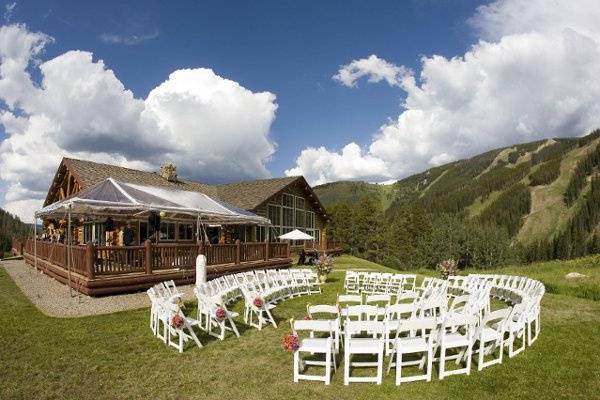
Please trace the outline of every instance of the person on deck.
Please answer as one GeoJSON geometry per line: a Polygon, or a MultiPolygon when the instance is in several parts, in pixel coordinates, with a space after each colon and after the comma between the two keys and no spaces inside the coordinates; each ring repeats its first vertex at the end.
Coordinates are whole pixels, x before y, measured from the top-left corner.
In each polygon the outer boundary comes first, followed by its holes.
{"type": "Polygon", "coordinates": [[[132,228],[131,223],[132,222],[128,221],[123,231],[123,242],[124,246],[132,246],[134,243],[135,238],[135,234],[132,228]]]}

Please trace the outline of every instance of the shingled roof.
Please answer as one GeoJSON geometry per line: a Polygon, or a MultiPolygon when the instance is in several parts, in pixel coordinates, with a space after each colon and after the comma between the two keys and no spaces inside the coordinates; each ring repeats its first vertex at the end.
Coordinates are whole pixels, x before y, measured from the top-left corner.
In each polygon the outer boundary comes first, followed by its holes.
{"type": "Polygon", "coordinates": [[[267,199],[294,182],[303,178],[300,176],[276,178],[240,182],[215,186],[217,193],[217,197],[222,200],[244,209],[251,210],[256,208],[267,199]]]}
{"type": "Polygon", "coordinates": [[[87,188],[108,178],[112,178],[119,181],[129,183],[135,183],[144,185],[161,187],[169,189],[174,189],[201,192],[209,196],[216,196],[216,191],[213,186],[187,180],[179,179],[176,181],[168,181],[155,172],[145,171],[128,168],[107,164],[83,160],[68,158],[64,158],[63,161],[67,167],[77,179],[82,188],[87,188]]]}
{"type": "MultiPolygon", "coordinates": [[[[220,185],[210,185],[183,179],[179,179],[173,182],[163,178],[157,172],[144,171],[107,164],[69,158],[64,158],[61,165],[66,167],[76,179],[82,189],[88,188],[110,177],[118,181],[166,188],[198,192],[203,193],[215,199],[221,200],[243,209],[253,210],[269,198],[296,181],[301,180],[308,186],[303,177],[299,176],[256,180],[220,185]]],[[[53,185],[57,183],[55,179],[53,185]]]]}

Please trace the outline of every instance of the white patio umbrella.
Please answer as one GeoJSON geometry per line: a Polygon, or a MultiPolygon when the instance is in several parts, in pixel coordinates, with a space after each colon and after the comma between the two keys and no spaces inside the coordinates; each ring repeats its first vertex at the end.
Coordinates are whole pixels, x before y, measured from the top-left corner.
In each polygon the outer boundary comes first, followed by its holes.
{"type": "Polygon", "coordinates": [[[288,240],[314,240],[314,237],[303,232],[302,232],[296,228],[295,230],[279,236],[279,239],[288,240]]]}

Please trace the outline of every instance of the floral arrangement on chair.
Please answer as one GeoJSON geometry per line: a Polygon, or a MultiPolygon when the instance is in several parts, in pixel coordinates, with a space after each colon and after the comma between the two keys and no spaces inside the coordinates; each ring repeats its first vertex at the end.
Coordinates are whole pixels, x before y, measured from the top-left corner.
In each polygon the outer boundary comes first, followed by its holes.
{"type": "Polygon", "coordinates": [[[256,296],[253,301],[253,305],[257,308],[263,308],[264,304],[264,300],[259,296],[256,296]]]}
{"type": "Polygon", "coordinates": [[[179,329],[180,329],[183,327],[184,323],[185,322],[183,317],[178,313],[179,314],[174,315],[171,320],[171,324],[174,328],[179,329]]]}
{"type": "Polygon", "coordinates": [[[452,259],[447,259],[449,260],[445,260],[441,261],[438,265],[438,268],[440,271],[442,275],[443,279],[447,279],[451,275],[455,275],[458,269],[458,267],[456,261],[452,259]]]}
{"type": "Polygon", "coordinates": [[[218,307],[215,312],[215,316],[217,320],[217,321],[221,322],[225,320],[226,316],[226,310],[222,307],[218,307]]]}
{"type": "Polygon", "coordinates": [[[287,351],[293,352],[299,349],[300,345],[300,343],[298,335],[293,332],[291,332],[283,337],[282,343],[282,347],[287,351]]]}
{"type": "Polygon", "coordinates": [[[322,254],[314,263],[317,273],[323,283],[326,279],[327,275],[333,270],[334,261],[332,257],[326,254],[322,254]]]}
{"type": "Polygon", "coordinates": [[[308,315],[305,315],[303,319],[306,320],[312,320],[311,316],[307,314],[308,315]]]}

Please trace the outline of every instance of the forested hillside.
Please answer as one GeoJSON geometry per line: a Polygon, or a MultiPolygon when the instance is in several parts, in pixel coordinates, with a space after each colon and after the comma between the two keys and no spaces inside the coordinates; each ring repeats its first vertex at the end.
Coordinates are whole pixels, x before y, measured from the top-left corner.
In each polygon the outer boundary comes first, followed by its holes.
{"type": "Polygon", "coordinates": [[[12,238],[13,236],[18,237],[25,237],[30,227],[18,218],[0,208],[0,259],[5,253],[10,251],[12,238]]]}
{"type": "Polygon", "coordinates": [[[600,129],[580,138],[560,138],[538,141],[490,151],[474,157],[437,167],[401,180],[392,185],[384,186],[358,182],[336,182],[314,188],[333,218],[330,234],[346,242],[353,253],[391,265],[434,265],[443,257],[454,256],[464,265],[491,265],[517,259],[528,261],[559,258],[569,258],[600,252],[600,129]]]}

